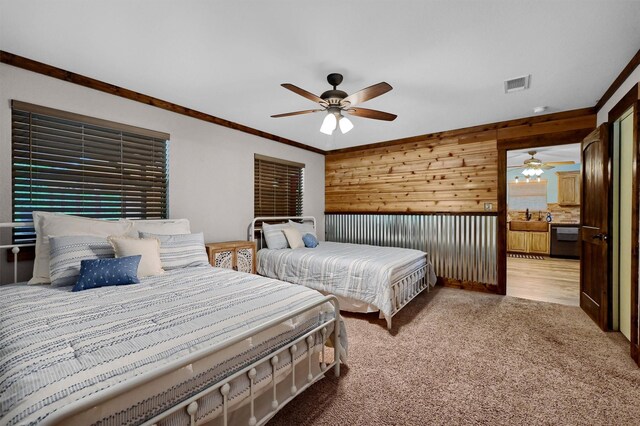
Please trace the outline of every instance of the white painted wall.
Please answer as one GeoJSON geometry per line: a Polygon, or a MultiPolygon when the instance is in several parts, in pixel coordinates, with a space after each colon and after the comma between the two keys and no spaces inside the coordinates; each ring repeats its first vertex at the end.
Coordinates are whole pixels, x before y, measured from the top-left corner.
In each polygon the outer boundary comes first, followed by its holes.
{"type": "Polygon", "coordinates": [[[304,150],[132,101],[6,65],[0,63],[0,222],[11,221],[11,155],[10,100],[13,99],[169,133],[171,137],[170,148],[170,181],[169,190],[170,218],[190,218],[192,232],[204,231],[206,241],[221,241],[247,238],[247,230],[253,216],[253,175],[254,153],[305,163],[304,214],[318,218],[318,236],[324,237],[324,156],[304,150]]]}

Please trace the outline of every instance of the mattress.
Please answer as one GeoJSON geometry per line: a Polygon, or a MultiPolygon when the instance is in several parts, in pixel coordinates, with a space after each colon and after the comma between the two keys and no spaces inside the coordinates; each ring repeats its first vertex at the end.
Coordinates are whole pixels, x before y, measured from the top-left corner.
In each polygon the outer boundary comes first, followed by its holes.
{"type": "Polygon", "coordinates": [[[283,249],[279,250],[269,249],[259,249],[257,256],[257,272],[261,275],[301,285],[324,292],[361,301],[376,307],[387,317],[391,317],[393,311],[392,300],[392,284],[422,268],[429,285],[435,285],[436,277],[425,252],[411,249],[331,242],[321,242],[316,248],[283,249]]]}
{"type": "MultiPolygon", "coordinates": [[[[93,289],[74,293],[68,288],[56,288],[46,285],[7,285],[0,288],[0,425],[39,424],[69,403],[96,395],[179,360],[322,298],[320,293],[279,281],[229,270],[205,266],[171,271],[161,276],[144,278],[140,284],[93,289]]],[[[220,380],[310,330],[326,315],[333,315],[333,306],[327,303],[214,354],[205,365],[188,366],[173,373],[171,386],[148,386],[145,392],[135,392],[113,407],[98,407],[92,414],[103,424],[135,424],[147,419],[207,386],[220,380]]],[[[346,351],[346,334],[342,334],[341,342],[346,351]]]]}

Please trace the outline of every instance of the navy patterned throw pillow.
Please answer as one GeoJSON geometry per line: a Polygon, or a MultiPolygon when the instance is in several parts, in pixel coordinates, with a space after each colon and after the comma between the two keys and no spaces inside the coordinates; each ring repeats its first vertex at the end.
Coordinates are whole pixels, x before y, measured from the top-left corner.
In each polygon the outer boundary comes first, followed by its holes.
{"type": "Polygon", "coordinates": [[[310,248],[315,248],[319,243],[317,239],[313,234],[309,233],[306,233],[302,238],[303,241],[305,245],[305,247],[310,248]]]}
{"type": "Polygon", "coordinates": [[[79,291],[101,287],[108,286],[135,284],[140,282],[137,276],[138,266],[142,255],[132,256],[117,258],[94,259],[81,261],[79,277],[72,291],[79,291]]]}

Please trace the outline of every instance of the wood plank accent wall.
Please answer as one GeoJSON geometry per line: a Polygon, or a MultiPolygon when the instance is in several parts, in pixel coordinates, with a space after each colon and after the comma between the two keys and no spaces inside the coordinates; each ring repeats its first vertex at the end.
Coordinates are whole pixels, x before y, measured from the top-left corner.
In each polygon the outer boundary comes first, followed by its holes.
{"type": "Polygon", "coordinates": [[[357,148],[329,152],[325,158],[325,211],[329,213],[473,213],[485,211],[485,203],[491,203],[493,212],[497,211],[498,191],[498,146],[510,141],[537,140],[548,143],[550,139],[560,141],[565,137],[576,132],[583,133],[594,128],[596,120],[595,111],[592,108],[534,117],[529,120],[522,119],[464,129],[424,136],[421,140],[415,137],[357,148]]]}

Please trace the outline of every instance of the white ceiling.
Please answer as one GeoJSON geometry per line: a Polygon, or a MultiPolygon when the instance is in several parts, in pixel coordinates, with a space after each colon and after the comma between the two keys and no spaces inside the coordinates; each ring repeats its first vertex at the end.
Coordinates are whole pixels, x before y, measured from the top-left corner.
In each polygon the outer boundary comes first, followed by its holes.
{"type": "Polygon", "coordinates": [[[0,1],[0,49],[156,97],[322,149],[335,149],[534,115],[531,109],[543,105],[553,112],[593,106],[640,47],[640,1],[609,0],[539,1],[497,0],[469,1],[372,1],[358,0],[208,1],[42,0],[0,1]],[[323,135],[319,131],[323,113],[277,119],[269,118],[272,114],[315,108],[313,103],[279,86],[286,81],[318,95],[329,88],[325,78],[331,72],[341,72],[345,78],[340,88],[350,93],[384,80],[393,86],[394,90],[361,106],[399,114],[394,123],[353,117],[354,129],[348,134],[323,135]],[[531,73],[531,90],[505,95],[503,80],[531,73]]]}

